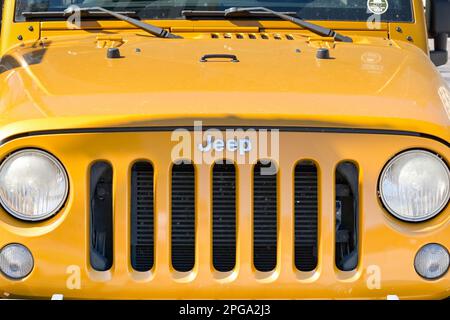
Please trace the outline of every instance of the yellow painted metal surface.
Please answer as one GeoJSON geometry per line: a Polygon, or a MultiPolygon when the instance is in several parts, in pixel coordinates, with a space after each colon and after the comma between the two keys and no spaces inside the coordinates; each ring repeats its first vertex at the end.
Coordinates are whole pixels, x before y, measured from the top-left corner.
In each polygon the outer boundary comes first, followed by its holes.
{"type": "Polygon", "coordinates": [[[449,120],[439,89],[447,86],[426,55],[413,44],[374,37],[355,36],[355,43],[335,43],[331,49],[332,60],[316,60],[317,42],[299,34],[279,32],[283,40],[267,39],[214,39],[207,33],[179,40],[155,39],[132,34],[123,34],[122,59],[107,60],[105,48],[98,48],[97,35],[50,38],[10,50],[7,54],[7,63],[0,79],[1,136],[6,136],[26,131],[60,128],[116,125],[127,126],[150,125],[157,122],[188,125],[195,119],[216,119],[215,124],[240,124],[256,120],[277,125],[301,125],[390,129],[417,131],[450,140],[449,120]],[[231,53],[238,56],[240,63],[200,63],[200,58],[207,53],[231,53]],[[286,40],[287,33],[295,40],[286,40]]]}
{"type": "Polygon", "coordinates": [[[0,276],[0,294],[46,297],[58,292],[72,298],[385,298],[387,294],[396,294],[403,298],[443,298],[449,296],[450,279],[448,274],[440,280],[426,282],[416,274],[412,265],[415,253],[424,244],[436,241],[450,248],[449,208],[429,223],[409,224],[396,221],[382,209],[376,194],[377,180],[383,166],[394,154],[410,148],[425,148],[438,153],[450,162],[450,153],[447,145],[432,139],[391,135],[313,133],[285,132],[281,134],[278,267],[271,274],[258,274],[251,265],[251,165],[239,166],[238,240],[237,265],[236,271],[224,277],[211,270],[211,234],[210,166],[198,165],[197,234],[197,264],[192,274],[178,274],[170,268],[169,198],[170,132],[124,133],[47,134],[23,138],[26,133],[47,130],[116,127],[192,126],[194,120],[203,120],[205,125],[218,126],[329,127],[411,131],[450,141],[449,89],[429,59],[420,0],[415,0],[415,23],[382,24],[378,30],[368,30],[366,23],[322,22],[353,37],[355,43],[335,43],[322,39],[287,22],[273,21],[151,21],[185,37],[177,40],[155,38],[122,22],[83,23],[83,30],[69,30],[64,22],[16,23],[13,17],[14,0],[6,0],[1,39],[2,65],[0,79],[0,159],[17,149],[34,147],[53,152],[66,167],[70,178],[70,196],[65,208],[54,218],[36,225],[19,222],[0,209],[0,245],[19,241],[33,251],[36,265],[31,275],[22,281],[12,281],[0,276]],[[320,185],[319,268],[313,273],[303,273],[293,270],[293,231],[292,174],[294,164],[301,159],[315,159],[320,167],[320,185]],[[362,206],[360,263],[356,272],[344,273],[334,268],[334,216],[333,173],[337,162],[353,159],[361,169],[362,206]],[[132,271],[129,259],[129,172],[132,162],[139,159],[149,159],[154,163],[156,172],[156,266],[151,272],[142,274],[132,271]],[[111,271],[101,273],[93,271],[88,264],[88,187],[87,172],[90,162],[107,158],[113,165],[115,174],[114,205],[114,265],[111,271]],[[230,53],[238,56],[240,63],[200,63],[201,56],[210,53],[230,53]],[[68,266],[80,266],[82,283],[78,291],[66,287],[68,266]],[[367,272],[372,265],[380,266],[382,281],[381,289],[368,289],[367,272]],[[119,46],[123,59],[106,60],[106,47],[119,46]],[[321,45],[330,48],[332,60],[316,60],[315,53],[321,45]],[[261,32],[268,36],[267,40],[260,38],[261,32]]]}
{"type": "Polygon", "coordinates": [[[423,9],[423,0],[413,0],[414,11],[414,15],[415,19],[414,23],[389,23],[389,33],[391,39],[409,42],[423,49],[428,54],[428,38],[427,27],[424,10],[423,9]]]}
{"type": "Polygon", "coordinates": [[[177,273],[170,266],[170,152],[176,142],[171,141],[171,132],[150,132],[146,133],[106,133],[50,135],[17,139],[1,147],[0,158],[21,147],[42,147],[56,156],[65,164],[71,184],[69,199],[63,211],[50,220],[36,224],[21,223],[0,211],[0,243],[15,241],[27,245],[34,254],[36,264],[32,274],[22,281],[10,281],[0,276],[0,288],[6,292],[27,296],[48,296],[59,292],[70,298],[326,298],[385,298],[389,294],[396,294],[402,298],[443,298],[449,295],[450,276],[432,282],[421,279],[414,270],[413,262],[416,251],[426,243],[437,242],[450,247],[450,217],[448,208],[434,220],[419,224],[402,223],[392,217],[381,208],[376,191],[376,182],[385,163],[399,151],[414,148],[425,148],[441,154],[446,161],[450,161],[450,150],[441,143],[423,138],[382,135],[312,133],[280,132],[279,193],[278,266],[272,273],[262,273],[255,271],[252,265],[252,164],[237,166],[238,191],[237,214],[237,265],[235,271],[225,276],[213,271],[211,248],[211,168],[208,164],[197,165],[196,211],[196,265],[191,273],[177,273]],[[355,272],[340,272],[334,265],[334,169],[341,160],[354,160],[361,170],[360,183],[362,208],[360,226],[360,264],[355,272]],[[293,257],[293,172],[296,162],[302,159],[315,159],[319,168],[319,265],[315,272],[306,273],[295,271],[293,257]],[[114,174],[114,264],[109,272],[95,272],[88,264],[88,167],[96,159],[103,159],[112,163],[114,174]],[[133,162],[143,159],[150,160],[155,167],[155,268],[149,273],[138,273],[132,270],[130,262],[130,172],[133,162]],[[71,274],[66,273],[73,265],[80,268],[81,282],[80,289],[69,290],[66,286],[71,274]],[[375,265],[380,270],[381,284],[379,289],[371,288],[369,277],[375,265]]]}

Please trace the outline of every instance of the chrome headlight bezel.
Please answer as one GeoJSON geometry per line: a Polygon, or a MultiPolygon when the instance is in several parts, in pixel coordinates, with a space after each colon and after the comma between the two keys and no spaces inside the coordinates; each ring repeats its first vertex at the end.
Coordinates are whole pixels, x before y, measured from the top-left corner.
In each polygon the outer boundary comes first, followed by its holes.
{"type": "Polygon", "coordinates": [[[8,205],[0,195],[0,206],[9,214],[13,217],[19,220],[27,222],[41,222],[51,218],[59,212],[64,206],[68,198],[69,190],[69,180],[67,172],[63,164],[55,156],[48,152],[40,149],[34,148],[27,148],[25,149],[21,149],[10,153],[7,157],[3,159],[0,165],[0,173],[7,163],[29,152],[38,153],[39,155],[44,157],[55,165],[62,173],[65,182],[64,191],[63,195],[55,208],[49,212],[38,216],[32,216],[26,215],[11,208],[8,205]]]}
{"type": "Polygon", "coordinates": [[[399,159],[407,155],[412,154],[418,154],[422,153],[435,159],[445,169],[446,175],[450,185],[450,168],[446,161],[435,152],[429,150],[423,149],[410,149],[399,153],[392,158],[387,162],[383,168],[379,177],[378,184],[378,195],[381,203],[384,209],[391,215],[401,221],[411,223],[418,223],[428,221],[434,218],[444,211],[450,202],[450,187],[446,196],[446,200],[436,209],[431,213],[423,217],[417,218],[410,218],[400,214],[390,207],[385,197],[383,190],[382,184],[385,178],[389,168],[399,159]]]}

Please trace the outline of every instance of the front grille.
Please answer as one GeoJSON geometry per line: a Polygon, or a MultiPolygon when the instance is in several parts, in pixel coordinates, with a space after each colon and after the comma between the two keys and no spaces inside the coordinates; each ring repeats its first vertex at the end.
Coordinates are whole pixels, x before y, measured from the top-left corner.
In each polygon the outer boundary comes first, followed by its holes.
{"type": "MultiPolygon", "coordinates": [[[[240,121],[250,125],[235,132],[227,125],[208,131],[195,126],[187,119],[187,127],[173,132],[166,122],[155,122],[156,128],[134,122],[135,128],[108,128],[93,132],[79,129],[63,134],[23,137],[23,143],[29,145],[45,144],[62,162],[70,179],[70,194],[61,211],[44,226],[56,223],[56,229],[43,235],[34,227],[28,230],[38,237],[29,244],[36,248],[50,238],[60,241],[59,246],[48,246],[46,265],[58,267],[64,276],[65,268],[60,264],[79,266],[83,278],[82,287],[96,287],[104,291],[110,288],[112,297],[179,299],[187,296],[193,299],[226,299],[232,297],[239,299],[287,299],[316,298],[321,295],[339,298],[376,296],[382,299],[383,292],[367,292],[366,279],[356,271],[364,271],[371,263],[389,269],[389,262],[378,254],[380,247],[386,247],[376,235],[385,233],[395,238],[396,243],[408,244],[407,237],[394,230],[376,196],[376,180],[389,157],[396,149],[428,143],[420,138],[373,132],[322,128],[284,127],[277,132],[275,126],[253,132],[250,119],[240,121]],[[227,208],[227,217],[234,221],[234,242],[228,242],[234,264],[221,261],[216,239],[225,237],[224,233],[233,223],[219,218],[217,206],[224,195],[217,185],[232,189],[232,185],[218,182],[233,177],[235,187],[234,210],[227,208]],[[269,158],[278,167],[275,175],[263,175],[257,162],[269,158]],[[151,218],[153,208],[153,229],[149,220],[144,223],[145,230],[138,235],[139,216],[151,218]],[[150,249],[153,237],[153,252],[136,250],[136,244],[144,244],[150,249]],[[143,203],[144,198],[154,205],[135,210],[134,203],[143,203]],[[377,146],[377,152],[368,154],[364,148],[368,143],[377,146]],[[66,148],[68,141],[74,141],[85,149],[66,148]],[[211,146],[208,152],[199,152],[199,144],[211,146]],[[312,222],[309,226],[303,218],[308,211],[312,222]],[[186,164],[177,164],[176,158],[192,160],[186,164]],[[316,219],[312,216],[314,207],[310,201],[317,203],[316,219]],[[138,186],[141,176],[149,188],[138,186]],[[228,159],[230,163],[220,164],[213,161],[228,159]],[[132,241],[147,236],[148,242],[132,241]],[[261,261],[268,256],[271,260],[264,265],[261,261]],[[307,230],[317,236],[307,238],[307,230]]],[[[446,155],[447,148],[436,143],[436,152],[446,155]]],[[[208,124],[220,124],[218,119],[209,119],[208,124]]],[[[395,256],[397,246],[391,246],[391,255],[395,256]]],[[[68,294],[74,297],[81,295],[69,290],[68,294]]]]}
{"type": "Polygon", "coordinates": [[[295,188],[294,192],[295,210],[295,264],[298,270],[303,271],[311,271],[315,269],[317,265],[317,234],[318,212],[318,190],[317,169],[314,163],[305,161],[298,164],[295,169],[295,188]]]}
{"type": "Polygon", "coordinates": [[[253,260],[255,268],[259,271],[264,272],[272,271],[276,267],[277,261],[277,175],[274,171],[275,166],[271,163],[267,164],[263,164],[259,162],[254,168],[253,201],[253,217],[254,221],[253,230],[253,260]]]}
{"type": "Polygon", "coordinates": [[[131,185],[131,263],[134,270],[142,272],[152,270],[154,260],[154,182],[153,184],[154,174],[152,164],[145,162],[138,162],[132,166],[131,185]]]}
{"type": "Polygon", "coordinates": [[[171,233],[172,239],[171,244],[172,256],[172,265],[174,269],[180,272],[187,272],[193,269],[195,262],[195,170],[193,164],[180,164],[174,165],[172,169],[172,185],[171,183],[172,193],[171,209],[172,221],[171,225],[172,227],[171,233]]]}
{"type": "Polygon", "coordinates": [[[236,261],[236,183],[235,168],[234,164],[215,164],[213,170],[213,233],[213,265],[216,270],[222,272],[227,272],[234,269],[236,261]]]}
{"type": "MultiPolygon", "coordinates": [[[[247,218],[249,212],[244,210],[239,220],[237,214],[239,203],[245,196],[238,197],[240,171],[234,163],[218,162],[211,167],[211,181],[199,181],[196,175],[196,166],[190,163],[174,164],[169,175],[169,198],[170,226],[169,230],[170,248],[167,253],[171,260],[173,270],[180,272],[191,272],[196,264],[196,248],[211,250],[211,265],[217,272],[230,272],[236,268],[239,254],[243,252],[238,246],[239,221],[247,218]],[[196,212],[196,202],[211,199],[211,212],[196,212]],[[198,198],[196,185],[206,183],[211,187],[210,198],[203,194],[198,198]],[[203,243],[196,243],[198,233],[203,239],[206,231],[210,233],[211,248],[203,243]],[[204,226],[207,214],[211,215],[211,230],[197,229],[197,225],[204,226]]],[[[284,239],[283,226],[279,225],[279,203],[278,168],[271,162],[257,162],[252,171],[251,197],[248,206],[252,213],[250,217],[251,226],[252,254],[253,268],[261,272],[271,272],[285,259],[277,259],[292,253],[295,268],[301,272],[309,272],[318,268],[319,222],[319,193],[320,187],[319,172],[320,165],[314,161],[297,161],[292,176],[293,226],[292,230],[293,252],[287,253],[279,246],[278,239],[284,239]]],[[[132,165],[130,197],[130,257],[132,269],[143,272],[152,270],[156,262],[155,213],[155,169],[150,162],[139,162],[132,165]]],[[[359,204],[358,167],[350,162],[342,162],[336,167],[334,186],[336,199],[335,228],[335,257],[334,266],[343,271],[354,270],[358,264],[358,236],[359,204]]],[[[99,271],[109,270],[113,263],[113,199],[112,195],[113,175],[111,165],[105,162],[97,162],[91,168],[91,237],[90,256],[92,268],[99,271]]],[[[164,221],[165,211],[161,211],[162,216],[159,221],[164,221]]],[[[199,257],[205,256],[203,250],[199,257]]]]}

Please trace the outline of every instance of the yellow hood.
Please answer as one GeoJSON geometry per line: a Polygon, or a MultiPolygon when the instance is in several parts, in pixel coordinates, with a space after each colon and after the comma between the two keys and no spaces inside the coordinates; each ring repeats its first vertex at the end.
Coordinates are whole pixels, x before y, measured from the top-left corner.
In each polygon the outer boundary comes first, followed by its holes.
{"type": "Polygon", "coordinates": [[[410,44],[378,38],[356,37],[354,43],[330,44],[331,60],[316,59],[317,48],[328,44],[295,35],[293,40],[282,39],[212,39],[209,34],[198,34],[178,40],[153,38],[129,33],[121,36],[124,43],[120,47],[121,59],[107,59],[103,41],[98,41],[96,35],[58,37],[12,49],[2,58],[0,98],[0,124],[2,128],[1,138],[26,131],[66,128],[169,125],[192,125],[194,120],[202,120],[209,125],[256,125],[333,127],[402,130],[435,135],[445,140],[450,141],[450,119],[445,107],[445,94],[449,95],[448,88],[429,59],[421,50],[410,44]],[[232,53],[241,61],[237,63],[222,61],[203,63],[199,61],[203,54],[232,53]]]}

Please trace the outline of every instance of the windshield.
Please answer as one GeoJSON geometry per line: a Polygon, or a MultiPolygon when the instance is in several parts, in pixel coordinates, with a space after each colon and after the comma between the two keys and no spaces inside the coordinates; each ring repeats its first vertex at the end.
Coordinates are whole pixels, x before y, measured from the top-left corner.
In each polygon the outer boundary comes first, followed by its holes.
{"type": "Polygon", "coordinates": [[[135,11],[141,19],[183,19],[182,10],[192,10],[213,11],[224,10],[230,7],[266,7],[272,10],[297,13],[300,18],[307,20],[359,21],[366,21],[377,12],[381,21],[412,22],[413,18],[411,0],[275,0],[271,1],[257,0],[131,0],[127,1],[113,0],[16,0],[16,21],[24,21],[25,19],[21,12],[41,12],[62,11],[72,4],[81,7],[93,7],[97,6],[116,11],[135,11]]]}

